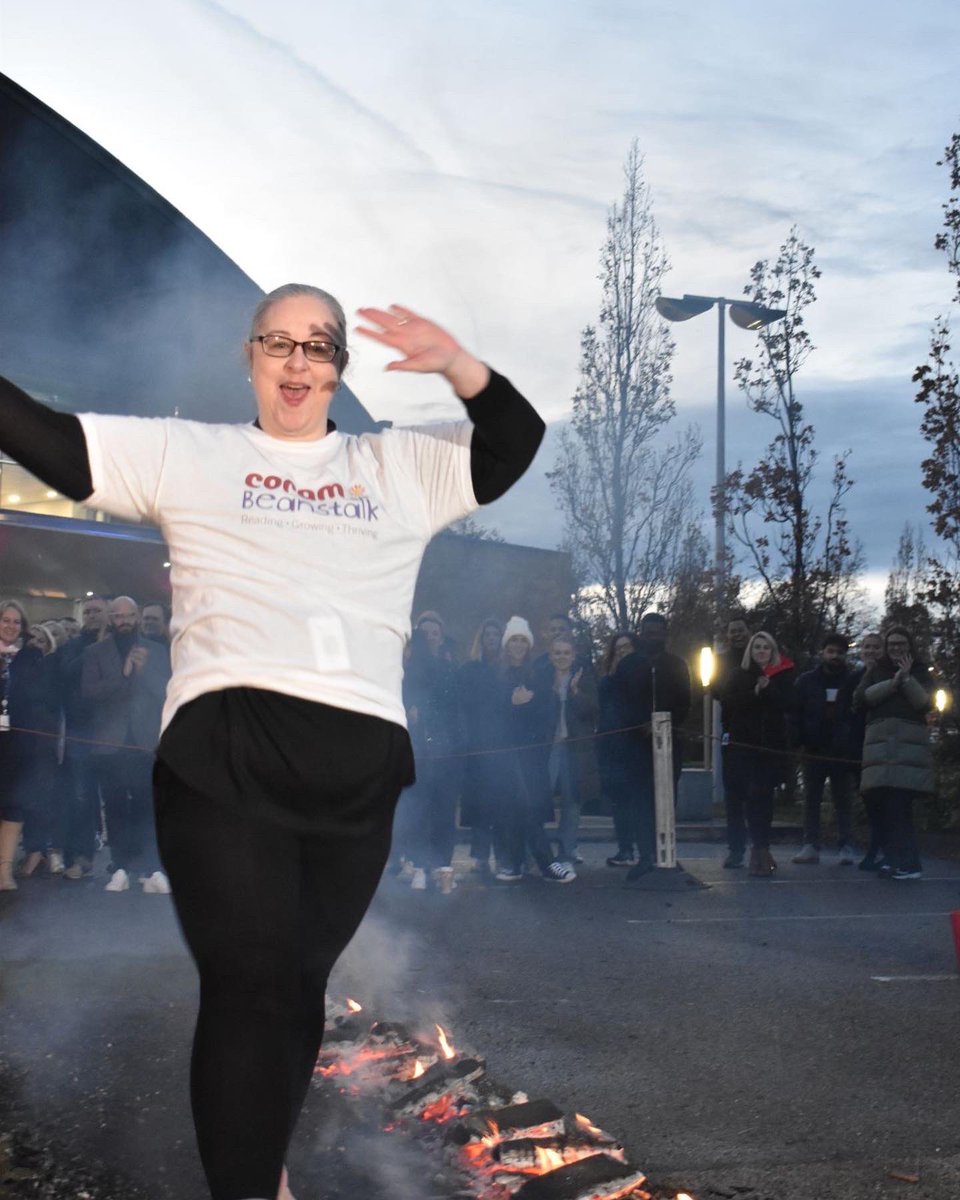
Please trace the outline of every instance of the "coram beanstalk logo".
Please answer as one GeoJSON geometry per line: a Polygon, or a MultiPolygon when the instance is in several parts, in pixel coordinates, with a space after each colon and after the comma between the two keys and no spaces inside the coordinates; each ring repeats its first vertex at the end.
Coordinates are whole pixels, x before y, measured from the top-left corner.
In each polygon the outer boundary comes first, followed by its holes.
{"type": "Polygon", "coordinates": [[[311,487],[298,487],[292,480],[274,474],[268,475],[252,472],[245,477],[242,498],[242,509],[279,513],[297,513],[308,512],[318,515],[370,522],[379,521],[381,505],[372,503],[367,496],[365,486],[357,482],[349,488],[349,500],[345,498],[345,488],[338,482],[326,483],[311,487]]]}

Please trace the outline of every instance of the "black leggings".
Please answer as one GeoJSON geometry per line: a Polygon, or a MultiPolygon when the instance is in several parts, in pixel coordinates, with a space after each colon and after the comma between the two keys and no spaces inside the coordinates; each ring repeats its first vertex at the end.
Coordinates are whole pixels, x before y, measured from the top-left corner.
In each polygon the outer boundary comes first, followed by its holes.
{"type": "Polygon", "coordinates": [[[323,1035],[325,990],[330,971],[358,927],[376,889],[389,852],[393,802],[387,797],[377,831],[362,836],[298,834],[210,801],[161,768],[157,773],[156,802],[159,847],[183,933],[200,974],[200,1003],[191,1064],[191,1099],[200,1155],[214,1200],[276,1196],[287,1146],[308,1089],[323,1035]]]}

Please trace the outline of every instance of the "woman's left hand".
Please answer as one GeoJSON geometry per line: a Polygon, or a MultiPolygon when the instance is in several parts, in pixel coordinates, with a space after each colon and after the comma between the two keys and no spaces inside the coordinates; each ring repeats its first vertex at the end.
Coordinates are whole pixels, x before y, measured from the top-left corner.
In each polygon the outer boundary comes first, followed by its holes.
{"type": "Polygon", "coordinates": [[[371,326],[358,326],[356,332],[400,352],[404,357],[387,363],[387,370],[437,373],[444,376],[462,398],[469,399],[480,393],[487,385],[490,375],[489,368],[463,348],[452,336],[434,322],[400,305],[391,305],[389,309],[361,308],[357,312],[371,326]]]}

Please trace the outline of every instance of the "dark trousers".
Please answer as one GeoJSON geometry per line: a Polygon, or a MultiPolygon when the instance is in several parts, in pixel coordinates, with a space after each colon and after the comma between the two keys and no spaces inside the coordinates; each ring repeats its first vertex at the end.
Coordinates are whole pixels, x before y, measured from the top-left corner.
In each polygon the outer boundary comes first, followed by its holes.
{"type": "Polygon", "coordinates": [[[742,751],[735,747],[721,746],[721,760],[728,849],[734,854],[743,855],[747,842],[747,829],[746,806],[749,773],[747,761],[742,751]]]}
{"type": "Polygon", "coordinates": [[[191,1098],[200,1154],[214,1200],[275,1197],[287,1146],[311,1081],[324,1028],[324,995],[330,970],[358,927],[376,889],[388,855],[395,794],[385,796],[374,832],[361,835],[299,834],[243,814],[192,791],[160,765],[155,779],[159,846],[183,933],[200,975],[200,1003],[191,1064],[191,1098]]]}
{"type": "Polygon", "coordinates": [[[875,788],[868,793],[870,799],[876,803],[879,820],[879,833],[884,860],[895,869],[920,870],[921,863],[913,813],[915,793],[895,788],[875,788]]]}
{"type": "Polygon", "coordinates": [[[506,790],[497,811],[493,832],[494,846],[498,869],[521,873],[527,852],[531,855],[542,872],[553,862],[553,855],[543,826],[547,802],[545,765],[536,750],[522,750],[504,756],[504,776],[506,790]]]}
{"type": "Polygon", "coordinates": [[[457,760],[431,760],[420,757],[416,761],[417,781],[403,792],[398,805],[395,829],[395,852],[428,872],[451,863],[456,842],[456,811],[459,794],[460,764],[457,760]]]}
{"type": "Polygon", "coordinates": [[[68,752],[62,766],[65,788],[65,810],[64,857],[68,867],[81,858],[91,862],[95,859],[96,837],[100,821],[100,791],[95,765],[97,761],[86,754],[73,756],[68,752]]]}
{"type": "Polygon", "coordinates": [[[851,842],[851,817],[855,772],[849,765],[825,759],[803,762],[804,798],[804,842],[820,850],[821,842],[821,808],[826,780],[830,780],[831,796],[836,816],[838,845],[842,847],[851,842]]]}
{"type": "Polygon", "coordinates": [[[28,854],[37,851],[44,853],[50,848],[61,849],[63,844],[64,812],[65,797],[61,787],[61,771],[52,752],[44,747],[24,765],[23,780],[24,812],[23,847],[28,854]]]}
{"type": "Polygon", "coordinates": [[[153,755],[137,750],[121,750],[112,755],[95,756],[95,769],[103,797],[111,860],[114,869],[130,870],[136,868],[148,875],[157,870],[160,864],[157,848],[152,797],[152,781],[153,755]]]}
{"type": "MultiPolygon", "coordinates": [[[[729,773],[737,782],[737,790],[743,801],[743,810],[752,846],[758,849],[768,849],[771,840],[774,800],[774,793],[783,780],[784,766],[776,755],[733,747],[727,747],[727,756],[724,762],[725,784],[729,773]]],[[[730,844],[730,849],[743,851],[743,845],[730,844]]]]}

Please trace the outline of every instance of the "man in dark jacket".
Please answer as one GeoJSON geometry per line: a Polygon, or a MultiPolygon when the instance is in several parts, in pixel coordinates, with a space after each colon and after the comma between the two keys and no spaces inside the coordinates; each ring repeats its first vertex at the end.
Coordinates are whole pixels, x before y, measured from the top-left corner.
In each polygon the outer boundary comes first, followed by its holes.
{"type": "Polygon", "coordinates": [[[670,712],[672,717],[675,787],[679,777],[683,758],[680,730],[691,706],[690,678],[686,662],[666,649],[669,624],[661,613],[646,613],[639,624],[637,651],[621,659],[614,674],[614,684],[621,698],[625,726],[632,731],[625,741],[625,752],[628,759],[627,777],[633,781],[639,812],[638,861],[628,874],[627,879],[635,878],[654,867],[656,855],[656,834],[651,726],[653,713],[659,711],[670,712]]]}
{"type": "Polygon", "coordinates": [[[740,614],[730,614],[726,629],[727,649],[718,653],[712,690],[714,697],[720,704],[721,733],[723,738],[721,746],[721,760],[726,818],[728,852],[723,864],[726,869],[742,868],[747,842],[747,831],[745,803],[746,789],[740,757],[728,754],[729,722],[727,690],[735,672],[739,670],[751,635],[746,619],[740,614]]]}
{"type": "Polygon", "coordinates": [[[82,604],[80,632],[56,651],[52,660],[52,671],[59,694],[64,720],[65,739],[63,765],[66,802],[64,841],[65,879],[78,880],[92,873],[100,815],[99,787],[95,772],[91,767],[90,742],[91,704],[81,696],[82,655],[87,649],[100,639],[103,630],[109,626],[108,601],[100,596],[91,594],[82,604]]]}
{"type": "Polygon", "coordinates": [[[841,635],[832,632],[824,638],[819,665],[799,677],[796,683],[794,742],[804,755],[803,772],[805,798],[804,844],[792,861],[799,864],[816,865],[820,857],[821,806],[826,780],[830,780],[831,796],[836,814],[840,865],[852,865],[857,856],[851,845],[851,808],[860,748],[856,746],[856,722],[852,712],[852,700],[858,675],[845,663],[849,642],[841,635]]]}
{"type": "Polygon", "coordinates": [[[139,609],[130,597],[119,597],[110,603],[111,635],[87,648],[82,657],[81,694],[85,701],[96,705],[91,715],[92,752],[103,795],[113,870],[106,890],[115,892],[129,890],[129,874],[135,865],[142,869],[144,892],[167,893],[170,889],[159,863],[152,810],[152,783],[153,751],[159,739],[162,709],[171,666],[166,648],[139,635],[139,609]]]}

